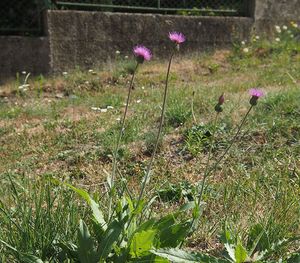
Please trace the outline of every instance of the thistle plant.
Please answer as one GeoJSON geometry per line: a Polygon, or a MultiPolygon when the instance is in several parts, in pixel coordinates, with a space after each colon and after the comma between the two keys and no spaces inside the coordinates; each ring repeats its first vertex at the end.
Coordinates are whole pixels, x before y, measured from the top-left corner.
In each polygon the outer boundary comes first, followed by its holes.
{"type": "MultiPolygon", "coordinates": [[[[259,98],[263,96],[264,94],[261,90],[257,89],[250,89],[249,93],[250,93],[251,97],[249,102],[250,106],[244,117],[239,125],[235,134],[229,143],[228,147],[227,147],[223,153],[216,161],[211,167],[210,165],[211,157],[213,142],[215,136],[215,132],[217,123],[218,116],[223,110],[222,106],[225,100],[224,97],[224,93],[220,96],[218,102],[215,107],[216,114],[213,125],[214,129],[210,145],[210,148],[206,165],[204,173],[201,182],[198,186],[199,190],[199,192],[197,200],[197,206],[198,208],[201,204],[203,194],[207,179],[216,169],[227,154],[236,140],[241,131],[242,128],[245,123],[247,118],[254,106],[256,106],[259,98]]],[[[193,223],[197,221],[195,217],[193,219],[193,223]]]]}
{"type": "Polygon", "coordinates": [[[112,205],[113,199],[114,187],[114,183],[117,171],[118,159],[118,154],[120,146],[121,141],[125,131],[125,124],[132,91],[135,77],[139,66],[140,65],[144,63],[144,61],[148,61],[152,59],[152,54],[150,50],[144,46],[140,45],[133,47],[133,51],[135,58],[136,56],[136,65],[133,72],[132,71],[132,75],[128,89],[127,98],[124,111],[123,116],[121,120],[121,126],[113,154],[113,161],[112,172],[111,177],[109,181],[110,190],[109,209],[109,218],[111,215],[112,205]]]}

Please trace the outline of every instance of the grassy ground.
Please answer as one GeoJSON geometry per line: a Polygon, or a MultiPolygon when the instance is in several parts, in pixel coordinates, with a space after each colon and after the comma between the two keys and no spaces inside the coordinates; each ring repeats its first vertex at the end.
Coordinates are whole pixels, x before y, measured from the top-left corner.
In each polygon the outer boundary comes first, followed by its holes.
{"type": "MultiPolygon", "coordinates": [[[[148,195],[157,194],[160,200],[156,205],[156,213],[164,213],[184,202],[195,190],[195,185],[202,177],[208,153],[207,140],[211,132],[215,105],[219,96],[225,92],[224,112],[219,117],[213,152],[213,161],[220,156],[235,132],[237,126],[249,107],[248,88],[259,87],[267,94],[252,111],[235,144],[205,188],[204,197],[206,207],[199,231],[189,238],[188,247],[213,253],[220,251],[219,236],[225,224],[246,243],[248,232],[252,225],[260,223],[267,229],[271,240],[277,241],[289,237],[299,235],[300,159],[300,103],[300,54],[286,50],[275,52],[260,50],[250,55],[223,50],[175,59],[172,70],[163,140],[156,160],[148,195]]],[[[61,77],[49,78],[30,78],[27,92],[17,88],[26,76],[21,75],[17,82],[10,82],[0,87],[0,147],[1,211],[11,211],[0,215],[0,239],[22,252],[35,252],[45,258],[53,253],[47,244],[59,238],[74,239],[79,218],[86,214],[85,209],[72,194],[48,181],[49,177],[66,181],[95,193],[99,200],[106,190],[105,185],[107,175],[111,170],[111,159],[124,106],[129,78],[122,70],[127,61],[122,59],[110,69],[69,73],[61,77]],[[8,218],[18,218],[16,227],[8,218]],[[28,220],[35,223],[27,225],[28,220]]],[[[165,75],[166,63],[155,61],[143,65],[137,75],[130,107],[125,136],[121,151],[120,172],[125,178],[129,189],[134,193],[138,191],[145,167],[149,160],[157,128],[165,75]]],[[[4,263],[14,251],[0,243],[0,252],[4,263]]],[[[288,250],[296,249],[291,246],[288,250]]]]}

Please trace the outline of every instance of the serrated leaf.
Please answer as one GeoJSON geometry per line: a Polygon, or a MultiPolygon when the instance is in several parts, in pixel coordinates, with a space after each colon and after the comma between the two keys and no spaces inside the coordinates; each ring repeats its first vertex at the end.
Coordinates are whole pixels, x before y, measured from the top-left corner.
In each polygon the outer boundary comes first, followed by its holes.
{"type": "Polygon", "coordinates": [[[236,261],[235,258],[235,251],[234,246],[228,243],[224,244],[225,247],[227,252],[230,257],[234,262],[236,261]]]}
{"type": "Polygon", "coordinates": [[[143,231],[135,233],[132,239],[130,246],[130,255],[134,258],[138,258],[146,255],[150,253],[150,250],[153,246],[153,244],[155,240],[156,230],[152,230],[143,231]]]}
{"type": "Polygon", "coordinates": [[[238,244],[235,248],[235,253],[234,251],[235,258],[235,262],[238,263],[244,263],[248,257],[246,249],[240,244],[238,244]]]}
{"type": "Polygon", "coordinates": [[[200,263],[198,262],[205,263],[230,263],[230,261],[226,260],[220,259],[203,254],[199,253],[186,252],[180,249],[176,249],[172,248],[171,249],[167,249],[151,250],[152,253],[166,259],[170,260],[171,262],[178,263],[200,263]]]}

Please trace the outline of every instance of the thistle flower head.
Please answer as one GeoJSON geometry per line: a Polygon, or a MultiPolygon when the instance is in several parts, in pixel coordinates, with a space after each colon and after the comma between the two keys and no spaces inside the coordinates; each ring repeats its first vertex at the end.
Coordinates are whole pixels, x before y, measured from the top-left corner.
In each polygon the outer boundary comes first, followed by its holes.
{"type": "Polygon", "coordinates": [[[150,50],[144,46],[140,45],[134,47],[133,52],[137,59],[138,63],[143,63],[145,60],[148,61],[151,59],[152,55],[150,50]]]}
{"type": "Polygon", "coordinates": [[[223,110],[222,106],[225,100],[224,95],[224,93],[219,97],[218,102],[215,107],[215,111],[218,113],[221,113],[223,110]]]}
{"type": "Polygon", "coordinates": [[[225,100],[224,95],[224,93],[222,93],[222,94],[219,98],[218,102],[221,106],[223,104],[225,100]]]}
{"type": "Polygon", "coordinates": [[[251,96],[252,96],[250,100],[250,104],[253,106],[257,105],[257,103],[258,99],[264,95],[263,91],[262,91],[258,89],[253,88],[252,90],[251,88],[249,92],[251,96]]]}
{"type": "Polygon", "coordinates": [[[180,44],[184,42],[185,42],[186,39],[184,35],[180,32],[170,32],[169,35],[169,39],[179,45],[180,44]]]}

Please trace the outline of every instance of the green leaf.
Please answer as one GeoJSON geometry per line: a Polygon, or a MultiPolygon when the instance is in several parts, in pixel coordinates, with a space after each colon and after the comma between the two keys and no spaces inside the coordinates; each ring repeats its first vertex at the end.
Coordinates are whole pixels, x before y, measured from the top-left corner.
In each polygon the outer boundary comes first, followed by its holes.
{"type": "Polygon", "coordinates": [[[29,254],[22,254],[22,262],[27,263],[43,263],[43,261],[37,257],[33,255],[29,254]]]}
{"type": "Polygon", "coordinates": [[[190,229],[191,223],[189,222],[182,222],[184,223],[175,224],[165,228],[160,232],[159,231],[160,246],[161,248],[166,247],[177,247],[184,239],[188,234],[190,229]]]}
{"type": "Polygon", "coordinates": [[[107,227],[107,223],[105,222],[104,217],[102,212],[99,208],[99,206],[90,196],[87,192],[81,189],[75,187],[69,184],[65,183],[64,185],[65,185],[81,196],[90,206],[92,210],[94,219],[100,224],[104,231],[105,231],[107,227]]]}
{"type": "Polygon", "coordinates": [[[184,212],[188,210],[192,209],[196,206],[196,202],[194,201],[190,201],[192,202],[188,202],[181,206],[179,210],[180,212],[184,212]]]}
{"type": "MultiPolygon", "coordinates": [[[[149,262],[154,263],[169,263],[171,262],[167,259],[157,256],[153,254],[152,254],[138,258],[132,259],[128,262],[133,263],[151,263],[149,262]]],[[[121,261],[123,262],[119,262],[119,263],[123,263],[126,261],[121,261]]]]}
{"type": "Polygon", "coordinates": [[[287,263],[299,263],[300,261],[300,254],[299,253],[295,253],[297,254],[293,254],[292,257],[291,255],[287,261],[287,263]]]}
{"type": "Polygon", "coordinates": [[[230,257],[234,262],[236,261],[235,258],[235,250],[233,245],[228,243],[224,244],[225,247],[227,252],[230,257]]]}
{"type": "Polygon", "coordinates": [[[248,257],[246,249],[240,244],[238,244],[235,249],[235,262],[237,263],[241,263],[245,262],[245,261],[248,257]]]}
{"type": "Polygon", "coordinates": [[[269,249],[270,248],[270,244],[268,236],[265,230],[261,224],[257,224],[250,228],[248,241],[249,247],[251,247],[249,251],[250,251],[250,255],[254,254],[254,252],[259,251],[265,251],[269,249]]]}
{"type": "Polygon", "coordinates": [[[124,224],[119,222],[115,220],[110,224],[109,225],[104,234],[104,236],[102,241],[100,244],[99,252],[100,258],[100,259],[105,260],[111,251],[114,244],[119,238],[124,226],[124,224]]]}
{"type": "Polygon", "coordinates": [[[97,263],[99,260],[99,256],[95,248],[95,244],[92,238],[91,237],[87,226],[83,220],[80,220],[80,224],[78,234],[78,245],[79,243],[78,250],[78,256],[81,263],[97,263]]]}
{"type": "Polygon", "coordinates": [[[198,262],[205,263],[229,263],[231,262],[227,260],[219,259],[203,254],[198,253],[186,252],[182,250],[178,249],[170,248],[172,249],[167,249],[151,250],[152,253],[166,259],[170,260],[171,262],[178,263],[200,263],[198,262]]]}
{"type": "Polygon", "coordinates": [[[152,230],[143,231],[135,233],[132,239],[130,246],[130,255],[134,258],[138,258],[146,255],[150,253],[150,250],[153,246],[153,244],[155,241],[156,230],[152,230]]]}

